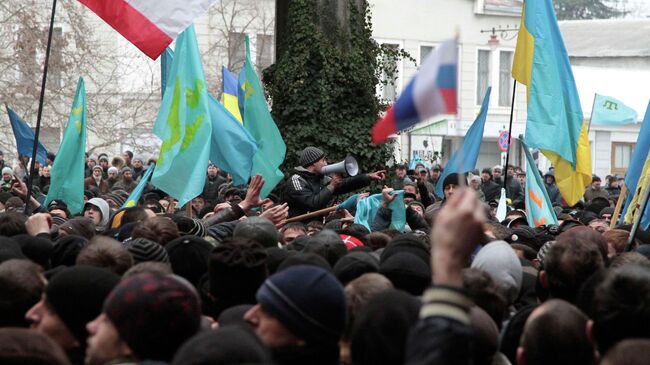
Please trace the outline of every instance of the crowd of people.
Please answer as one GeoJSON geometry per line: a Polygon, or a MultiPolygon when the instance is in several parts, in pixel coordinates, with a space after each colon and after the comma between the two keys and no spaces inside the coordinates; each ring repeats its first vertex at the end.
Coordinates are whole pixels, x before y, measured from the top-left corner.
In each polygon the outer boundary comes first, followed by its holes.
{"type": "Polygon", "coordinates": [[[407,165],[345,177],[337,173],[325,175],[326,153],[317,147],[306,147],[300,154],[299,164],[272,195],[259,197],[265,182],[261,175],[252,176],[247,186],[234,186],[228,174],[212,164],[208,165],[203,193],[184,206],[150,184],[135,207],[121,208],[151,163],[129,151],[111,159],[105,154],[87,158],[83,212],[71,214],[65,201],[57,199],[44,206],[54,154],[35,171],[32,196],[27,199],[28,157],[11,167],[0,158],[0,364],[320,364],[324,365],[439,364],[582,364],[625,365],[644,364],[650,350],[650,234],[640,229],[629,244],[632,226],[611,224],[622,178],[609,176],[605,187],[595,175],[581,202],[569,208],[562,199],[551,169],[542,176],[560,224],[530,227],[525,210],[525,173],[516,166],[486,168],[465,174],[445,173],[441,166],[407,165]],[[373,216],[361,218],[353,204],[318,216],[306,214],[341,203],[353,190],[359,192],[373,184],[381,187],[381,205],[373,216]],[[402,231],[392,228],[397,195],[404,199],[406,223],[402,231]],[[495,216],[502,187],[506,190],[509,210],[501,222],[495,216]],[[442,177],[442,197],[435,189],[442,177]]]}

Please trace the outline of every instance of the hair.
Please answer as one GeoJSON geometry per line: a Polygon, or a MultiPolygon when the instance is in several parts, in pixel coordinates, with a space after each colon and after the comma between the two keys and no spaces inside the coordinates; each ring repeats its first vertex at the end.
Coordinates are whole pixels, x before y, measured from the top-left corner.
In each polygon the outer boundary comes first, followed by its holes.
{"type": "MultiPolygon", "coordinates": [[[[148,216],[145,210],[147,208],[143,206],[136,206],[134,207],[126,208],[122,217],[121,222],[122,225],[133,222],[138,222],[146,220],[148,216]]],[[[156,203],[159,205],[161,203],[156,203]]]]}
{"type": "Polygon", "coordinates": [[[309,230],[311,228],[315,229],[319,231],[323,229],[324,225],[322,222],[316,221],[312,221],[307,224],[307,230],[309,230]]]}
{"type": "Polygon", "coordinates": [[[509,228],[499,223],[491,222],[486,222],[483,226],[485,231],[491,232],[495,237],[496,240],[506,240],[511,238],[512,232],[509,228]]]}
{"type": "Polygon", "coordinates": [[[392,238],[388,234],[381,232],[372,232],[366,236],[367,245],[374,251],[379,249],[384,248],[389,244],[392,238]]]}
{"type": "Polygon", "coordinates": [[[605,353],[618,342],[627,338],[650,338],[650,306],[650,268],[632,264],[609,272],[604,281],[598,286],[594,297],[593,330],[593,336],[601,353],[605,353]]]}
{"type": "Polygon", "coordinates": [[[25,223],[28,218],[24,215],[19,213],[11,212],[7,212],[0,215],[0,236],[5,236],[10,237],[21,234],[27,234],[25,223]]]}
{"type": "Polygon", "coordinates": [[[42,269],[37,265],[30,261],[22,259],[11,259],[0,264],[0,327],[28,327],[29,323],[25,319],[25,315],[28,310],[39,301],[45,286],[41,273],[42,269]]]}
{"type": "Polygon", "coordinates": [[[117,241],[111,238],[103,236],[96,236],[90,240],[89,244],[82,249],[76,259],[76,265],[86,265],[104,268],[121,276],[130,268],[133,266],[133,259],[131,254],[117,241]]]}
{"type": "Polygon", "coordinates": [[[285,244],[284,239],[284,234],[286,231],[293,230],[302,231],[306,236],[307,232],[307,230],[306,225],[300,222],[293,222],[285,225],[281,228],[280,233],[280,238],[283,244],[285,244]]]}
{"type": "Polygon", "coordinates": [[[355,319],[363,310],[363,308],[373,296],[383,291],[393,288],[393,286],[389,279],[382,275],[377,273],[366,273],[351,281],[345,286],[346,304],[347,309],[346,324],[343,335],[344,340],[349,338],[355,319]]]}
{"type": "Polygon", "coordinates": [[[132,238],[146,238],[158,243],[163,246],[174,239],[180,237],[177,225],[169,218],[156,216],[158,217],[151,217],[137,223],[132,233],[132,238]]]}
{"type": "Polygon", "coordinates": [[[627,242],[629,238],[630,232],[622,229],[613,229],[603,233],[603,237],[606,239],[608,246],[612,248],[615,253],[618,254],[622,253],[625,249],[627,242]]]}
{"type": "Polygon", "coordinates": [[[549,294],[554,298],[559,298],[574,303],[576,296],[581,285],[586,280],[595,272],[605,267],[605,264],[601,254],[594,244],[574,236],[561,235],[555,244],[551,246],[545,257],[543,265],[546,274],[549,294]]]}
{"type": "Polygon", "coordinates": [[[536,309],[529,318],[525,326],[520,345],[524,348],[524,356],[527,365],[541,365],[552,364],[557,365],[594,364],[594,349],[586,332],[586,326],[588,319],[581,311],[574,306],[562,300],[549,300],[536,309]]]}
{"type": "Polygon", "coordinates": [[[628,339],[618,343],[606,353],[602,360],[601,365],[645,365],[648,358],[650,358],[650,340],[646,339],[628,339]]]}
{"type": "Polygon", "coordinates": [[[511,244],[512,249],[516,251],[520,251],[523,253],[523,257],[527,260],[532,261],[537,258],[537,251],[536,251],[532,248],[524,244],[520,244],[514,243],[515,244],[511,244]]]}
{"type": "Polygon", "coordinates": [[[601,178],[595,175],[592,178],[592,183],[596,182],[600,182],[602,181],[601,178]]]}
{"type": "Polygon", "coordinates": [[[609,268],[613,269],[622,267],[627,265],[634,264],[650,268],[650,260],[643,255],[637,252],[624,252],[613,257],[610,263],[609,268]]]}
{"type": "Polygon", "coordinates": [[[484,271],[474,268],[468,268],[463,271],[463,287],[466,291],[469,297],[491,317],[500,329],[505,318],[507,309],[507,300],[500,289],[489,274],[484,271]]]}

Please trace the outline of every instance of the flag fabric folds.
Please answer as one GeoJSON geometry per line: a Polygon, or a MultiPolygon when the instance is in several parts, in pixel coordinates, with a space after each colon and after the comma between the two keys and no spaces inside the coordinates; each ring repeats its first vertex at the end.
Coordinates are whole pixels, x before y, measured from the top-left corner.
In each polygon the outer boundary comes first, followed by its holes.
{"type": "Polygon", "coordinates": [[[207,89],[194,29],[193,26],[186,29],[177,39],[174,58],[160,109],[154,125],[154,132],[162,141],[159,158],[152,179],[153,184],[178,200],[180,207],[202,193],[206,176],[209,155],[212,126],[207,89]]]}
{"type": "MultiPolygon", "coordinates": [[[[375,194],[359,200],[356,205],[356,211],[354,223],[364,225],[369,230],[370,230],[375,219],[377,212],[381,206],[382,200],[382,194],[375,194]]],[[[397,190],[392,193],[398,195],[389,205],[389,209],[391,209],[391,221],[390,228],[403,232],[406,222],[406,213],[404,201],[404,190],[397,190]]]]}
{"type": "MultiPolygon", "coordinates": [[[[624,224],[633,224],[636,216],[639,214],[643,196],[644,190],[650,182],[650,155],[648,155],[643,166],[640,176],[636,185],[636,189],[630,192],[631,199],[625,212],[624,219],[624,224]]],[[[643,222],[647,223],[650,219],[647,218],[648,208],[646,208],[640,223],[642,228],[646,230],[647,226],[643,222]]]]}
{"type": "Polygon", "coordinates": [[[247,184],[250,177],[253,166],[253,158],[258,150],[257,145],[255,140],[245,128],[217,100],[210,96],[209,99],[209,106],[212,123],[212,130],[210,154],[210,160],[217,166],[232,175],[233,181],[233,185],[237,186],[247,184]]]}
{"type": "Polygon", "coordinates": [[[164,52],[162,53],[161,58],[161,95],[164,96],[164,93],[167,86],[167,80],[171,70],[171,66],[173,61],[173,52],[170,48],[166,48],[164,52]]]}
{"type": "Polygon", "coordinates": [[[414,125],[418,122],[439,114],[455,114],[457,110],[457,81],[458,59],[458,48],[456,38],[443,43],[438,47],[425,59],[416,75],[409,83],[397,100],[387,111],[385,116],[377,121],[372,130],[372,141],[376,144],[382,143],[391,135],[414,125]]]}
{"type": "Polygon", "coordinates": [[[519,139],[526,158],[526,171],[525,196],[525,202],[528,224],[532,227],[538,227],[542,225],[558,224],[558,222],[545,186],[539,173],[537,167],[528,147],[523,140],[519,139]]]}
{"type": "Polygon", "coordinates": [[[121,208],[126,208],[136,206],[141,197],[143,192],[147,185],[155,169],[155,164],[152,164],[145,172],[145,173],[141,178],[139,183],[131,193],[126,201],[121,208]]]}
{"type": "Polygon", "coordinates": [[[460,148],[451,157],[445,167],[435,187],[436,194],[441,197],[444,197],[443,188],[444,178],[453,173],[463,174],[474,169],[477,162],[484,131],[484,128],[487,116],[491,91],[491,87],[488,87],[485,94],[479,113],[474,122],[467,132],[460,148]]]}
{"type": "MultiPolygon", "coordinates": [[[[643,169],[650,150],[650,102],[649,102],[631,159],[629,165],[625,178],[625,184],[628,188],[629,193],[625,203],[623,212],[621,214],[620,222],[622,223],[628,209],[637,190],[638,183],[642,175],[643,169]]],[[[644,227],[648,227],[645,225],[650,222],[650,218],[648,218],[648,209],[644,214],[644,219],[641,223],[644,227]]]]}
{"type": "Polygon", "coordinates": [[[243,123],[242,117],[240,112],[239,105],[238,94],[239,96],[238,85],[238,79],[224,66],[222,66],[223,91],[222,96],[222,102],[228,112],[230,112],[239,123],[243,123]]]}
{"type": "Polygon", "coordinates": [[[555,167],[555,178],[562,196],[569,205],[577,203],[583,195],[585,188],[591,181],[591,155],[587,131],[568,55],[562,39],[551,0],[540,0],[536,1],[525,1],[520,26],[511,75],[519,82],[528,86],[528,97],[527,118],[525,135],[527,144],[533,148],[539,148],[555,167]]]}
{"type": "MultiPolygon", "coordinates": [[[[28,155],[31,159],[35,135],[31,128],[8,106],[6,106],[7,111],[15,138],[17,150],[20,155],[28,155]]],[[[42,165],[46,165],[47,152],[44,146],[39,141],[37,148],[36,160],[42,165]]]]}
{"type": "Polygon", "coordinates": [[[207,11],[217,0],[186,0],[182,1],[174,0],[78,0],[96,14],[149,57],[155,60],[177,36],[193,23],[194,19],[207,11]]]}
{"type": "Polygon", "coordinates": [[[257,142],[258,149],[253,159],[253,165],[252,174],[261,174],[266,181],[260,193],[260,197],[266,197],[279,182],[285,177],[278,167],[283,163],[286,152],[286,146],[278,129],[269,111],[261,84],[254,70],[250,55],[249,40],[246,36],[246,60],[243,71],[245,76],[243,83],[244,91],[244,126],[257,142]]]}
{"type": "Polygon", "coordinates": [[[591,121],[591,125],[621,125],[637,123],[637,119],[638,115],[636,111],[626,105],[622,102],[612,97],[596,94],[594,102],[594,107],[592,112],[591,121]]]}
{"type": "Polygon", "coordinates": [[[85,87],[84,78],[79,78],[76,91],[70,114],[59,149],[51,170],[51,181],[46,200],[44,205],[48,205],[53,200],[63,200],[67,205],[70,213],[75,214],[81,213],[84,205],[84,179],[87,117],[85,87]]]}

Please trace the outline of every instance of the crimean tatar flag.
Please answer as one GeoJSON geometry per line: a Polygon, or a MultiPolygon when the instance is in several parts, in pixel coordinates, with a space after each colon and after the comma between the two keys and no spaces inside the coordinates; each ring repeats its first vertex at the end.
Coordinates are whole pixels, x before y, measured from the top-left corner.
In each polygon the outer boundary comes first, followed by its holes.
{"type": "Polygon", "coordinates": [[[583,195],[585,188],[591,181],[591,155],[589,142],[580,102],[567,52],[559,29],[551,0],[524,1],[524,4],[511,75],[519,82],[528,86],[528,99],[526,129],[525,133],[526,143],[533,148],[539,148],[555,167],[555,178],[562,196],[569,205],[577,203],[583,195]]]}
{"type": "Polygon", "coordinates": [[[525,154],[526,160],[525,202],[528,224],[532,227],[538,227],[543,225],[558,224],[557,218],[554,211],[544,184],[539,173],[533,157],[530,152],[524,141],[520,139],[519,141],[525,154]]]}
{"type": "Polygon", "coordinates": [[[222,66],[223,91],[222,96],[222,103],[226,109],[232,114],[239,123],[243,123],[242,115],[241,115],[238,102],[238,79],[224,66],[222,66]]]}
{"type": "Polygon", "coordinates": [[[284,177],[283,173],[279,170],[279,166],[284,162],[286,151],[286,146],[281,134],[270,113],[259,78],[258,78],[251,61],[249,40],[246,36],[246,60],[243,71],[244,79],[243,83],[244,93],[242,97],[244,101],[244,126],[257,143],[257,151],[253,158],[253,165],[251,174],[261,174],[266,181],[260,192],[260,197],[266,197],[284,177]]]}
{"type": "Polygon", "coordinates": [[[376,122],[372,129],[372,140],[374,144],[382,143],[391,135],[412,126],[418,122],[440,114],[455,114],[457,109],[457,82],[458,54],[457,41],[453,39],[443,43],[425,59],[418,72],[401,94],[397,100],[387,111],[385,116],[376,122]]]}
{"type": "Polygon", "coordinates": [[[154,125],[154,132],[162,141],[159,158],[152,179],[153,184],[178,200],[180,207],[202,193],[204,185],[210,150],[210,140],[212,132],[212,126],[207,89],[194,29],[192,25],[178,37],[174,57],[160,109],[154,125]]]}
{"type": "Polygon", "coordinates": [[[626,105],[621,101],[612,97],[598,94],[595,97],[591,120],[591,125],[621,125],[637,123],[638,121],[638,115],[636,111],[626,105]]]}
{"type": "Polygon", "coordinates": [[[218,0],[185,0],[181,1],[175,0],[78,0],[91,10],[149,57],[155,60],[177,36],[193,23],[194,19],[207,11],[207,9],[218,0]]]}
{"type": "Polygon", "coordinates": [[[74,100],[61,143],[51,170],[51,182],[45,203],[46,207],[52,200],[59,199],[65,201],[71,214],[76,214],[82,211],[84,204],[84,182],[85,154],[87,130],[87,116],[85,86],[84,79],[80,78],[78,82],[74,100]]]}

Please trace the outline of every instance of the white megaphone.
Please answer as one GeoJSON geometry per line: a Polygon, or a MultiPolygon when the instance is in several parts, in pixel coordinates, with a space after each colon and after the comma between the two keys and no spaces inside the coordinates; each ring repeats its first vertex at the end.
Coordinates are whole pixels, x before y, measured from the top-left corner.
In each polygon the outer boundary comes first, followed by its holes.
{"type": "Polygon", "coordinates": [[[324,166],[321,170],[321,173],[325,175],[333,173],[339,173],[346,172],[350,176],[356,176],[359,172],[359,167],[356,159],[352,156],[347,156],[345,159],[337,163],[324,166]]]}

